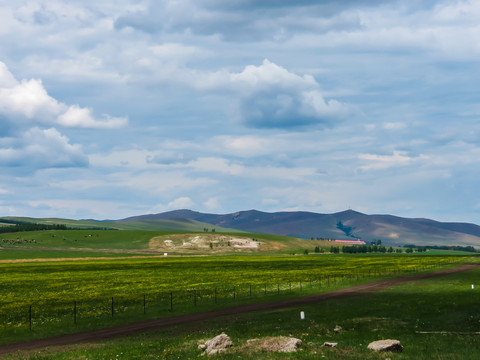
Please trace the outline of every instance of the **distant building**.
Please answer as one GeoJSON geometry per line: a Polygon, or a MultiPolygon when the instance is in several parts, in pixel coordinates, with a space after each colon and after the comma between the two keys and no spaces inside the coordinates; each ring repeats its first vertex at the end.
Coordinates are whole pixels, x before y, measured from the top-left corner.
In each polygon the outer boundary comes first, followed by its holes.
{"type": "Polygon", "coordinates": [[[342,243],[346,244],[355,245],[366,245],[366,242],[359,239],[355,240],[334,240],[334,242],[342,243]]]}

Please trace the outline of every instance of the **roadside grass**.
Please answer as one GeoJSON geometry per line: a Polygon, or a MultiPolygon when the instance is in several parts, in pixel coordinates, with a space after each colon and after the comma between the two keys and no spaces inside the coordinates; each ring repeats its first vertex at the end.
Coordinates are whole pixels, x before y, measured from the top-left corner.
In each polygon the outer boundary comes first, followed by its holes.
{"type": "Polygon", "coordinates": [[[477,258],[448,256],[397,256],[393,254],[381,256],[354,256],[342,255],[320,256],[221,256],[213,257],[119,259],[63,262],[0,264],[0,344],[122,324],[149,318],[156,318],[210,310],[246,303],[278,300],[327,291],[385,277],[397,276],[465,262],[477,258]],[[32,313],[30,329],[30,305],[32,313]]]}
{"type": "Polygon", "coordinates": [[[480,301],[480,285],[473,289],[470,284],[479,284],[480,269],[468,272],[449,275],[444,277],[418,281],[375,293],[367,293],[354,297],[326,301],[302,307],[251,313],[212,319],[201,323],[195,323],[92,344],[81,344],[20,353],[4,356],[8,360],[24,360],[31,359],[54,360],[86,359],[93,360],[118,359],[197,359],[200,355],[198,344],[223,332],[231,336],[234,346],[227,353],[216,355],[217,359],[346,359],[406,359],[425,360],[430,359],[471,360],[480,358],[480,313],[477,308],[480,301]],[[302,345],[296,354],[265,353],[261,351],[247,350],[244,346],[248,339],[268,336],[292,336],[302,339],[302,345]],[[374,353],[367,349],[368,343],[381,339],[399,339],[404,347],[404,351],[400,353],[374,353]],[[321,345],[325,342],[338,342],[337,348],[326,348],[321,345]],[[332,330],[338,325],[344,329],[337,334],[332,330]],[[306,319],[300,320],[299,311],[305,311],[306,319]]]}
{"type": "Polygon", "coordinates": [[[33,260],[38,261],[42,259],[64,259],[72,258],[70,259],[83,258],[92,258],[107,257],[111,258],[135,256],[149,256],[149,254],[142,253],[128,252],[88,251],[79,250],[75,251],[69,250],[37,250],[24,248],[16,249],[9,248],[5,249],[0,248],[0,260],[33,260]]]}

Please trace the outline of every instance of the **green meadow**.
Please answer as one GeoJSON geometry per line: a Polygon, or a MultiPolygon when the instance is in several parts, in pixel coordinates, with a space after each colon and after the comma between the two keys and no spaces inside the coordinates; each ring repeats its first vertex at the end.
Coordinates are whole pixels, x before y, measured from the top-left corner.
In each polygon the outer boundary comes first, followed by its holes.
{"type": "MultiPolygon", "coordinates": [[[[268,302],[326,292],[379,279],[415,274],[477,261],[475,254],[436,250],[420,253],[328,254],[331,242],[259,234],[170,231],[77,229],[73,230],[48,230],[0,234],[0,343],[4,344],[108,327],[144,320],[207,311],[250,303],[268,302]],[[220,236],[242,238],[261,244],[259,249],[237,250],[224,240],[223,247],[206,246],[191,250],[180,246],[198,235],[214,242],[220,236]],[[168,238],[181,245],[173,249],[164,258],[164,248],[152,246],[152,239],[161,244],[168,238]],[[325,253],[312,253],[318,245],[325,253]]],[[[297,321],[299,308],[233,317],[227,325],[221,319],[174,329],[173,334],[166,330],[129,338],[59,352],[51,351],[13,356],[8,358],[80,359],[193,358],[198,357],[197,342],[225,330],[240,346],[219,358],[290,358],[286,355],[261,354],[243,349],[241,344],[251,337],[297,334],[304,342],[296,358],[313,358],[318,355],[337,358],[382,358],[363,349],[368,336],[400,335],[416,346],[425,346],[412,341],[411,326],[418,329],[423,319],[435,329],[442,324],[428,303],[439,308],[435,301],[449,301],[456,308],[445,329],[428,331],[456,332],[454,318],[458,315],[463,320],[470,309],[463,308],[475,292],[465,290],[475,282],[472,274],[460,274],[443,288],[441,279],[424,281],[429,284],[403,285],[392,293],[386,292],[305,307],[307,319],[302,322],[297,321]],[[343,338],[344,346],[337,349],[323,349],[319,342],[343,338]],[[333,335],[332,328],[339,321],[346,332],[333,335]],[[400,328],[405,328],[406,333],[398,333],[400,328]],[[360,334],[352,329],[362,329],[360,334]],[[395,315],[386,315],[391,310],[395,315]],[[414,304],[423,306],[417,309],[414,304]]],[[[433,333],[421,333],[421,337],[432,340],[433,333]]],[[[476,339],[470,327],[465,338],[476,339]]],[[[391,357],[409,358],[406,351],[391,357]]]]}
{"type": "MultiPolygon", "coordinates": [[[[431,359],[472,360],[480,358],[480,313],[477,308],[480,301],[480,288],[472,289],[471,284],[479,284],[480,268],[466,273],[454,274],[439,278],[415,281],[375,293],[368,293],[350,298],[330,300],[307,306],[251,313],[213,319],[199,323],[190,324],[107,341],[25,352],[4,356],[8,360],[32,359],[53,360],[82,359],[98,360],[111,359],[197,359],[200,355],[197,345],[223,332],[230,336],[234,345],[228,352],[214,357],[221,359],[362,359],[431,359]],[[293,336],[302,340],[302,345],[295,354],[270,353],[246,346],[247,339],[269,337],[270,336],[293,336]],[[400,353],[374,353],[367,349],[368,343],[382,339],[399,339],[405,350],[400,353]],[[325,348],[323,342],[338,342],[337,348],[325,348]],[[305,311],[306,319],[300,320],[299,311],[305,311]],[[343,327],[339,334],[333,331],[336,325],[343,327]]],[[[363,259],[367,264],[369,259],[363,259]]]]}
{"type": "Polygon", "coordinates": [[[203,311],[245,303],[271,301],[327,291],[376,279],[420,272],[469,261],[472,257],[462,256],[418,256],[396,255],[355,256],[354,255],[288,256],[284,255],[184,257],[147,258],[74,261],[0,263],[0,342],[5,343],[120,324],[145,319],[203,311]]]}

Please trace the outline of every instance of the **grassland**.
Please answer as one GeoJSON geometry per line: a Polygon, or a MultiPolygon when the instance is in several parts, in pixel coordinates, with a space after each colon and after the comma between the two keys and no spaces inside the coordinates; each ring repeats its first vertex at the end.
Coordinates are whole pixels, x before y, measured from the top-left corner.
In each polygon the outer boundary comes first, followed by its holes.
{"type": "Polygon", "coordinates": [[[480,290],[470,288],[480,277],[480,269],[469,272],[450,275],[446,277],[420,281],[402,285],[377,293],[368,293],[357,297],[327,301],[314,305],[233,316],[228,318],[218,318],[205,322],[176,327],[110,341],[48,349],[43,351],[27,352],[6,356],[7,360],[33,359],[52,360],[81,359],[101,360],[106,359],[196,359],[200,354],[197,344],[222,332],[228,333],[235,345],[227,354],[218,355],[219,359],[310,359],[326,358],[351,360],[356,359],[409,359],[421,360],[432,359],[471,360],[480,358],[480,350],[478,336],[480,317],[478,306],[480,299],[480,290]],[[267,337],[268,336],[293,336],[301,339],[303,343],[296,355],[288,354],[268,353],[245,347],[247,339],[267,337]],[[368,342],[390,338],[399,339],[405,350],[401,353],[376,354],[367,349],[368,342]],[[326,348],[321,345],[326,341],[339,343],[337,348],[326,348]],[[338,334],[332,330],[338,324],[344,329],[338,334]],[[300,321],[299,310],[305,311],[306,319],[300,321]]]}
{"type": "Polygon", "coordinates": [[[147,257],[153,255],[133,252],[132,253],[126,252],[91,251],[75,250],[76,251],[68,250],[57,250],[45,249],[40,251],[35,249],[23,248],[11,248],[7,249],[0,249],[0,262],[4,262],[8,261],[12,262],[14,261],[18,262],[30,260],[40,261],[45,260],[72,259],[102,258],[106,257],[111,258],[142,256],[147,257]]]}
{"type": "Polygon", "coordinates": [[[375,278],[415,272],[464,261],[471,258],[459,256],[411,256],[394,254],[381,256],[359,256],[337,255],[309,256],[236,256],[107,260],[43,263],[18,263],[0,264],[0,342],[6,343],[21,339],[37,338],[60,333],[75,331],[163,316],[207,310],[239,303],[267,301],[325,291],[375,278]],[[32,331],[29,322],[29,311],[32,306],[32,331]],[[73,315],[74,307],[76,312],[74,321],[73,315]]]}
{"type": "MultiPolygon", "coordinates": [[[[108,230],[79,229],[75,230],[51,230],[4,233],[0,234],[0,249],[29,249],[38,251],[55,250],[98,251],[116,253],[121,252],[142,254],[140,253],[161,254],[167,252],[175,254],[188,254],[207,255],[237,252],[245,252],[251,254],[303,254],[307,249],[311,254],[317,246],[328,252],[331,246],[342,247],[337,243],[327,241],[303,239],[276,235],[228,232],[201,232],[161,230],[108,230]],[[207,246],[197,246],[189,247],[175,246],[171,248],[157,245],[172,238],[177,244],[188,243],[195,237],[201,237],[207,246]],[[259,246],[255,248],[241,248],[230,246],[228,238],[241,239],[248,241],[254,241],[259,246]],[[224,237],[225,241],[218,241],[218,237],[224,237]],[[209,242],[216,246],[208,247],[209,242]],[[156,245],[152,243],[154,238],[156,245]]],[[[441,255],[461,254],[457,252],[438,250],[431,250],[426,254],[441,255]]],[[[0,250],[0,260],[2,255],[0,250]]],[[[472,253],[462,253],[467,255],[472,253]]]]}
{"type": "MultiPolygon", "coordinates": [[[[98,328],[141,320],[210,310],[239,304],[279,300],[327,291],[376,279],[420,272],[473,260],[473,255],[433,251],[415,254],[319,254],[301,255],[306,248],[312,253],[315,246],[330,248],[331,242],[301,239],[261,234],[166,231],[131,230],[51,230],[0,234],[0,260],[29,259],[54,259],[65,258],[65,261],[0,263],[0,344],[98,328]],[[169,256],[160,258],[148,257],[164,253],[165,247],[155,247],[153,240],[163,245],[167,239],[183,245],[193,237],[206,237],[204,241],[216,245],[185,249],[180,246],[168,250],[169,256]],[[217,241],[219,237],[245,239],[259,244],[258,249],[239,250],[230,245],[230,240],[217,241]],[[83,257],[91,259],[71,262],[66,259],[83,257]],[[140,259],[132,257],[140,254],[146,257],[140,259]],[[132,256],[129,260],[114,258],[132,256]],[[97,257],[112,259],[93,259],[97,257]]],[[[172,344],[187,341],[191,337],[178,327],[179,337],[156,344],[168,350],[157,358],[192,358],[194,349],[170,353],[172,344]]],[[[149,349],[138,350],[138,346],[132,346],[133,352],[126,350],[124,358],[142,358],[149,349]]],[[[101,351],[92,358],[111,358],[101,351]]],[[[112,349],[123,349],[123,345],[112,344],[112,349]]],[[[230,356],[246,357],[242,352],[230,356]]],[[[64,355],[53,354],[51,360],[64,355]]],[[[72,352],[71,357],[83,357],[72,352]]],[[[235,334],[235,329],[227,328],[235,334]]]]}
{"type": "Polygon", "coordinates": [[[312,253],[316,246],[328,249],[333,243],[326,241],[310,240],[281,236],[263,234],[206,232],[164,231],[138,230],[99,230],[84,229],[80,230],[54,230],[34,231],[0,234],[0,249],[16,249],[20,248],[36,250],[55,249],[95,251],[102,250],[110,250],[141,253],[145,252],[162,254],[166,251],[178,254],[197,254],[206,255],[219,253],[244,252],[253,253],[257,252],[280,253],[288,254],[295,253],[303,253],[306,248],[312,253]],[[228,246],[228,241],[224,242],[225,246],[184,248],[179,247],[170,249],[152,246],[151,240],[155,239],[163,241],[174,237],[181,243],[190,241],[192,237],[200,236],[205,239],[206,243],[210,242],[217,244],[216,238],[220,236],[255,241],[259,246],[255,249],[238,249],[228,246]]]}

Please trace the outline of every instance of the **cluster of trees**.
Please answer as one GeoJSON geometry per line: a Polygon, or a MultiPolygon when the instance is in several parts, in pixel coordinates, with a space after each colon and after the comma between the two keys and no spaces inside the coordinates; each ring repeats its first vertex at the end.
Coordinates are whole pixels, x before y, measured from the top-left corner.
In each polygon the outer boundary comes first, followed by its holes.
{"type": "Polygon", "coordinates": [[[67,230],[67,226],[58,224],[49,225],[45,224],[25,223],[18,223],[14,225],[4,226],[0,226],[0,233],[22,232],[27,231],[53,230],[67,230]]]}
{"type": "MultiPolygon", "coordinates": [[[[342,246],[341,248],[337,246],[331,246],[329,253],[339,253],[403,253],[402,249],[399,248],[395,249],[391,246],[387,248],[387,247],[381,245],[381,240],[372,242],[372,245],[360,245],[342,246]]],[[[408,244],[410,245],[404,245],[405,251],[406,253],[421,252],[425,252],[430,249],[451,250],[458,251],[475,252],[479,252],[472,246],[419,246],[408,244]]],[[[316,246],[314,250],[315,253],[323,253],[327,250],[318,246],[316,246]]],[[[310,251],[306,250],[303,253],[307,255],[310,251]]]]}
{"type": "Polygon", "coordinates": [[[353,245],[351,246],[343,246],[342,249],[342,253],[391,253],[395,252],[400,253],[402,252],[401,249],[396,249],[396,250],[391,247],[388,248],[384,246],[380,245],[353,245]]]}
{"type": "MultiPolygon", "coordinates": [[[[203,231],[205,232],[209,232],[209,229],[205,227],[204,229],[203,227],[203,231]]],[[[212,231],[210,232],[215,232],[215,228],[214,228],[210,230],[212,231]]]]}
{"type": "MultiPolygon", "coordinates": [[[[395,253],[400,253],[403,251],[400,249],[393,249],[393,247],[386,248],[385,246],[371,245],[353,245],[349,246],[342,246],[341,248],[337,246],[331,246],[328,252],[337,254],[341,252],[344,253],[392,253],[397,252],[395,253]]],[[[324,253],[326,249],[316,246],[314,250],[315,253],[324,253]]],[[[305,250],[303,254],[308,255],[309,251],[305,250]]]]}
{"type": "Polygon", "coordinates": [[[417,246],[412,244],[408,244],[403,247],[407,248],[406,252],[413,252],[413,249],[416,249],[417,252],[426,252],[428,248],[429,249],[446,250],[460,251],[471,252],[477,252],[477,250],[472,246],[449,246],[445,245],[439,246],[417,246]],[[411,251],[408,250],[411,249],[411,251]]]}
{"type": "Polygon", "coordinates": [[[338,253],[340,252],[340,248],[339,247],[331,246],[330,251],[330,253],[338,253]]]}

